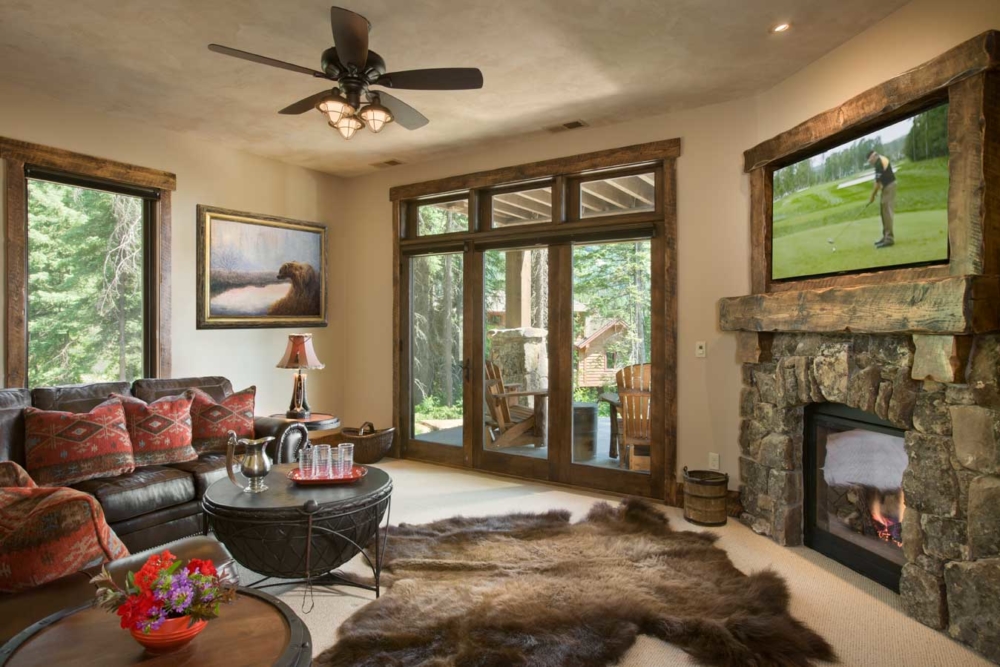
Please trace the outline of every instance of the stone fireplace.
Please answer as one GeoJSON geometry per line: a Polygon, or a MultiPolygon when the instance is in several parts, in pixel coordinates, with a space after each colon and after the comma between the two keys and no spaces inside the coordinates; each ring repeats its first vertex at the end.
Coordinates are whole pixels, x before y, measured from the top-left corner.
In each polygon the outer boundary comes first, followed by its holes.
{"type": "MultiPolygon", "coordinates": [[[[973,646],[994,660],[1000,659],[1000,633],[994,624],[1000,615],[1000,441],[998,366],[1000,359],[1000,336],[975,336],[960,382],[913,379],[926,376],[914,354],[926,337],[903,335],[776,333],[758,349],[757,362],[743,365],[741,404],[740,469],[744,524],[783,545],[803,545],[806,522],[806,416],[812,405],[839,404],[872,416],[874,423],[897,428],[905,444],[901,494],[874,480],[850,479],[838,485],[855,496],[834,502],[876,507],[884,518],[894,511],[902,515],[902,526],[894,529],[889,518],[882,524],[901,544],[899,588],[906,611],[915,618],[973,646]]],[[[870,519],[862,514],[854,519],[863,524],[870,519]]]]}

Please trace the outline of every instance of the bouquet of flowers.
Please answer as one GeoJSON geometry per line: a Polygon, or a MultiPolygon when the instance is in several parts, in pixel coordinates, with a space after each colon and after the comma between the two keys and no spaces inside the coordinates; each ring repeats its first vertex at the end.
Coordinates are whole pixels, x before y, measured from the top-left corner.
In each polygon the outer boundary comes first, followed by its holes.
{"type": "Polygon", "coordinates": [[[90,581],[97,587],[97,598],[101,607],[120,616],[122,628],[147,634],[160,628],[168,619],[188,617],[191,625],[218,617],[220,605],[235,600],[237,588],[222,581],[210,560],[192,559],[185,565],[168,551],[151,556],[138,572],[127,573],[125,589],[120,588],[105,569],[90,581]]]}

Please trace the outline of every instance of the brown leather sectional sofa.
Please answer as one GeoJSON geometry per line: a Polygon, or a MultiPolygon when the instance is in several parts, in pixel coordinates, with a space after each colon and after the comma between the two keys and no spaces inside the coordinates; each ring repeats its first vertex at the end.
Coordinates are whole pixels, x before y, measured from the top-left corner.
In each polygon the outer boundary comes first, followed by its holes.
{"type": "MultiPolygon", "coordinates": [[[[208,486],[225,476],[225,455],[206,454],[194,461],[170,465],[142,467],[127,475],[84,481],[72,487],[95,496],[102,505],[107,522],[133,554],[184,537],[204,532],[201,499],[208,486]]],[[[25,467],[23,409],[30,405],[47,410],[58,410],[78,413],[87,412],[114,393],[132,395],[149,402],[164,396],[180,394],[189,387],[200,388],[218,401],[234,392],[230,381],[222,377],[197,377],[177,379],[140,379],[133,383],[121,382],[24,389],[0,389],[0,460],[12,460],[25,467]]],[[[300,425],[264,417],[255,417],[256,437],[275,436],[275,442],[269,452],[275,462],[293,461],[298,448],[308,440],[307,431],[300,425]]]]}

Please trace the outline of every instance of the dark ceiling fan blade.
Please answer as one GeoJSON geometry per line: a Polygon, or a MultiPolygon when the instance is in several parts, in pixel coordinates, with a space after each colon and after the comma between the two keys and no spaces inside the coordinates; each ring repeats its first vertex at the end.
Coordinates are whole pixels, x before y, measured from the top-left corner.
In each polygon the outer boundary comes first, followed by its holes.
{"type": "Polygon", "coordinates": [[[331,24],[335,48],[340,62],[346,66],[353,66],[361,73],[365,68],[368,56],[369,33],[371,26],[366,18],[354,12],[333,5],[331,9],[331,24]]]}
{"type": "Polygon", "coordinates": [[[395,72],[384,74],[374,84],[396,89],[433,90],[449,90],[478,89],[483,87],[483,76],[479,68],[436,68],[395,72]]]}
{"type": "Polygon", "coordinates": [[[208,47],[211,51],[249,61],[274,67],[318,77],[329,78],[324,73],[304,67],[236,49],[216,44],[210,44],[208,47]]]}
{"type": "Polygon", "coordinates": [[[424,126],[429,123],[428,119],[415,109],[401,100],[387,93],[381,91],[376,95],[381,104],[388,108],[393,115],[393,119],[403,127],[409,130],[414,130],[424,126]]]}
{"type": "Polygon", "coordinates": [[[318,93],[302,99],[280,110],[278,114],[293,115],[301,114],[311,110],[325,98],[331,95],[331,90],[325,90],[318,93]]]}

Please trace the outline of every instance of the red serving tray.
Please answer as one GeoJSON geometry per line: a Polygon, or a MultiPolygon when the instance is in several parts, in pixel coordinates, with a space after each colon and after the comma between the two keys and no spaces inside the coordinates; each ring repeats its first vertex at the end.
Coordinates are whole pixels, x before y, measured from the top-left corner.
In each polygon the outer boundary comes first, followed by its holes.
{"type": "Polygon", "coordinates": [[[297,484],[304,485],[319,485],[342,484],[353,483],[365,477],[368,473],[368,469],[364,466],[355,464],[349,474],[344,476],[328,477],[301,477],[299,468],[293,468],[287,475],[288,478],[297,484]]]}

